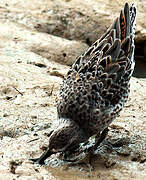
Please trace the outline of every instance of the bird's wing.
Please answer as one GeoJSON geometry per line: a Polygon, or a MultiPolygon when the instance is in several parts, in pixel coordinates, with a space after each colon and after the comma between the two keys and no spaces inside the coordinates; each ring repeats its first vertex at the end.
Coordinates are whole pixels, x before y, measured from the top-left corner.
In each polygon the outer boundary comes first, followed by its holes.
{"type": "Polygon", "coordinates": [[[58,115],[74,119],[75,121],[79,121],[80,124],[85,123],[86,125],[85,119],[95,119],[96,122],[99,112],[103,117],[104,112],[114,113],[115,115],[120,111],[128,96],[129,86],[129,80],[132,74],[134,67],[134,33],[135,23],[136,9],[133,4],[129,9],[129,6],[126,2],[124,9],[125,10],[121,10],[120,16],[115,20],[113,24],[102,37],[93,44],[85,53],[78,57],[72,66],[63,82],[61,87],[60,94],[58,102],[58,115]]]}

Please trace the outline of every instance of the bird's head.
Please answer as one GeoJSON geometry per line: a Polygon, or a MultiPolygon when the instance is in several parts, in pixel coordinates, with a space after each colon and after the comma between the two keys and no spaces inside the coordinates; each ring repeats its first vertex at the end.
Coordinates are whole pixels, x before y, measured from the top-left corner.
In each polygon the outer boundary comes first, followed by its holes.
{"type": "Polygon", "coordinates": [[[80,143],[86,140],[86,137],[83,131],[75,124],[66,124],[64,126],[62,122],[57,128],[53,130],[52,134],[50,136],[49,142],[49,146],[48,148],[52,154],[60,152],[62,153],[63,152],[69,151],[71,152],[75,150],[78,147],[80,143]]]}

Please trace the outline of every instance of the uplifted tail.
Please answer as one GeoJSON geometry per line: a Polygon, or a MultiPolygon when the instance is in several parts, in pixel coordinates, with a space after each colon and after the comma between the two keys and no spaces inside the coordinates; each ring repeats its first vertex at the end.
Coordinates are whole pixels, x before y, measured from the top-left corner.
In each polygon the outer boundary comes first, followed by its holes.
{"type": "Polygon", "coordinates": [[[136,8],[133,3],[132,6],[130,8],[130,32],[132,35],[132,39],[134,42],[135,33],[136,19],[136,8]]]}
{"type": "Polygon", "coordinates": [[[79,73],[83,73],[96,71],[94,73],[99,79],[99,75],[101,70],[105,73],[111,74],[116,73],[117,77],[117,80],[122,79],[124,75],[124,79],[125,78],[124,74],[126,74],[128,80],[131,76],[133,72],[135,64],[134,59],[134,51],[135,47],[134,43],[136,18],[136,8],[133,3],[129,8],[129,6],[127,2],[124,7],[121,11],[120,15],[116,18],[114,22],[102,37],[93,43],[91,47],[84,53],[80,56],[78,58],[73,65],[72,68],[73,69],[79,73]]]}
{"type": "Polygon", "coordinates": [[[105,56],[110,55],[112,60],[111,62],[113,63],[117,63],[122,60],[125,59],[129,65],[125,68],[128,69],[126,70],[131,69],[131,75],[133,71],[135,63],[134,60],[134,51],[135,47],[134,42],[135,33],[136,17],[136,8],[133,3],[132,6],[129,7],[128,3],[126,3],[124,7],[125,8],[121,10],[120,16],[116,18],[116,19],[109,29],[107,31],[99,40],[99,44],[101,44],[106,38],[109,44],[110,42],[110,46],[104,53],[104,48],[103,51],[103,56],[105,56]],[[124,58],[128,57],[127,58],[127,59],[124,58]]]}
{"type": "Polygon", "coordinates": [[[132,5],[129,9],[129,7],[128,3],[126,3],[123,11],[122,9],[120,15],[120,20],[121,36],[121,40],[122,40],[131,35],[132,35],[133,39],[135,34],[135,29],[136,13],[136,9],[133,3],[132,5]]]}
{"type": "Polygon", "coordinates": [[[134,68],[135,64],[134,57],[134,51],[135,47],[134,42],[135,33],[136,19],[136,8],[133,3],[132,6],[130,8],[130,13],[129,11],[130,17],[130,28],[131,42],[131,52],[129,54],[129,60],[130,58],[132,62],[133,60],[133,64],[131,65],[132,73],[133,73],[134,68]]]}
{"type": "Polygon", "coordinates": [[[125,5],[124,9],[121,10],[120,17],[117,17],[114,22],[107,31],[100,39],[99,42],[101,42],[105,37],[106,39],[106,37],[112,29],[115,29],[116,31],[116,36],[115,38],[121,39],[122,42],[126,37],[127,37],[131,35],[133,38],[134,40],[135,33],[136,17],[136,8],[133,3],[131,7],[130,5],[130,9],[128,3],[125,3],[125,5]]]}

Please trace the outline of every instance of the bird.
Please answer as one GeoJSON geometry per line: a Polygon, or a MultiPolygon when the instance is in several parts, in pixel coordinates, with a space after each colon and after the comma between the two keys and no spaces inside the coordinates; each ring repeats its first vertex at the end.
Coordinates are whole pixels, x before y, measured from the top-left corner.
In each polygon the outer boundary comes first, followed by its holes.
{"type": "Polygon", "coordinates": [[[83,53],[77,58],[69,70],[62,83],[57,102],[57,118],[53,123],[53,130],[50,135],[49,140],[48,148],[39,158],[31,159],[32,161],[41,165],[45,163],[45,160],[53,154],[60,153],[64,154],[64,157],[75,152],[85,146],[86,142],[88,142],[89,138],[95,135],[97,139],[91,149],[95,149],[103,141],[107,134],[109,126],[119,114],[127,100],[130,90],[130,80],[135,66],[134,53],[135,47],[134,43],[136,20],[136,8],[133,3],[130,7],[128,3],[126,3],[119,16],[118,16],[113,23],[101,37],[97,40],[83,53]]]}

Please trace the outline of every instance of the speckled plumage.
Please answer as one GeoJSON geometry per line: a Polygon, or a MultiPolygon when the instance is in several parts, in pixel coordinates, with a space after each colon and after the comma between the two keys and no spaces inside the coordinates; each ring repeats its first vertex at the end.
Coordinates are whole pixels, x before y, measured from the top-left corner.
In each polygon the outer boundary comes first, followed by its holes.
{"type": "MultiPolygon", "coordinates": [[[[134,41],[133,43],[134,35],[134,24],[129,18],[129,8],[127,3],[123,12],[122,9],[120,16],[116,19],[114,23],[104,35],[98,40],[84,53],[78,58],[72,66],[64,80],[60,91],[58,103],[58,112],[59,118],[61,117],[70,119],[71,121],[75,121],[89,136],[89,137],[96,133],[101,131],[109,126],[112,121],[119,113],[127,100],[129,92],[129,81],[131,77],[134,67],[134,61],[133,57],[134,53],[134,41]]],[[[134,12],[130,11],[132,17],[130,18],[135,18],[135,9],[131,8],[134,12]]]]}
{"type": "MultiPolygon", "coordinates": [[[[60,152],[71,151],[78,147],[80,143],[85,141],[94,134],[98,134],[108,127],[111,122],[118,116],[128,98],[129,90],[129,83],[134,67],[134,43],[135,25],[136,9],[133,4],[129,9],[129,5],[126,2],[124,10],[121,10],[120,16],[115,20],[113,24],[102,37],[98,40],[84,53],[80,56],[79,56],[70,69],[65,78],[61,87],[59,97],[57,103],[58,118],[56,127],[50,137],[49,144],[49,151],[55,152],[60,152]]],[[[50,154],[42,158],[40,158],[42,163],[50,154]]]]}

